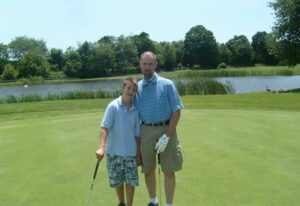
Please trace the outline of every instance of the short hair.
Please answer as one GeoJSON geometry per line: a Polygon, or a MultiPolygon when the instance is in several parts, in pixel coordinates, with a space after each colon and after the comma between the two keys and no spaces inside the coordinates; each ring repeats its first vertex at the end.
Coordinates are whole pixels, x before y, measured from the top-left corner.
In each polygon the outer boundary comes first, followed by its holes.
{"type": "Polygon", "coordinates": [[[157,59],[156,54],[152,51],[144,51],[140,56],[140,58],[141,60],[143,56],[147,54],[145,53],[150,53],[155,61],[157,61],[157,59]]]}
{"type": "Polygon", "coordinates": [[[137,82],[138,81],[134,78],[132,77],[128,77],[130,78],[126,78],[123,82],[122,87],[123,88],[128,84],[126,83],[130,83],[129,82],[133,84],[136,89],[138,87],[137,82]]]}

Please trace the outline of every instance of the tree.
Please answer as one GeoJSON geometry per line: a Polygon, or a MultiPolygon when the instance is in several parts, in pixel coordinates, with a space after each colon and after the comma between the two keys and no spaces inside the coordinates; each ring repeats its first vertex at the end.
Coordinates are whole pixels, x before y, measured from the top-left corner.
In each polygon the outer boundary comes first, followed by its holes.
{"type": "Polygon", "coordinates": [[[17,78],[18,74],[17,70],[15,68],[12,64],[9,64],[5,65],[3,73],[1,76],[2,79],[5,80],[15,80],[17,78]]]}
{"type": "Polygon", "coordinates": [[[219,55],[219,62],[222,63],[226,63],[224,64],[228,65],[230,60],[231,52],[227,46],[226,44],[222,43],[218,45],[219,55]]]}
{"type": "Polygon", "coordinates": [[[29,53],[35,53],[45,57],[49,54],[47,54],[48,50],[46,44],[44,40],[37,40],[33,38],[29,38],[25,36],[20,36],[22,37],[17,37],[12,41],[9,44],[9,53],[11,58],[18,61],[19,60],[24,56],[29,53]]]}
{"type": "Polygon", "coordinates": [[[79,72],[80,79],[81,78],[92,77],[93,69],[92,63],[93,53],[93,44],[86,41],[86,42],[82,43],[84,44],[79,45],[79,47],[77,50],[80,56],[81,62],[81,68],[79,72]]]}
{"type": "Polygon", "coordinates": [[[116,72],[126,72],[128,69],[137,67],[138,65],[138,52],[136,46],[133,41],[132,38],[133,37],[126,37],[122,35],[121,36],[117,38],[115,51],[116,57],[116,72]]]}
{"type": "Polygon", "coordinates": [[[277,55],[282,59],[280,60],[286,59],[288,64],[292,66],[300,62],[300,0],[276,0],[268,4],[275,10],[275,14],[276,20],[274,28],[273,26],[273,31],[275,35],[277,43],[283,52],[277,55]]]}
{"type": "Polygon", "coordinates": [[[105,36],[100,39],[98,41],[99,44],[103,43],[107,43],[112,45],[116,45],[116,41],[117,41],[116,37],[112,36],[105,36]]]}
{"type": "Polygon", "coordinates": [[[136,46],[138,51],[138,55],[140,56],[144,51],[151,51],[156,52],[155,47],[153,42],[150,38],[148,33],[144,32],[143,32],[138,35],[134,35],[132,38],[136,46]]]}
{"type": "Polygon", "coordinates": [[[212,32],[208,30],[203,26],[202,25],[198,25],[198,26],[193,27],[186,33],[184,43],[185,59],[187,64],[191,67],[196,64],[200,65],[202,67],[215,67],[217,64],[218,53],[217,44],[214,36],[212,32]]]}
{"type": "Polygon", "coordinates": [[[65,61],[66,61],[64,66],[63,69],[64,73],[69,77],[79,77],[79,72],[80,72],[82,67],[81,60],[79,53],[79,52],[74,49],[70,47],[66,50],[66,51],[64,55],[65,61]]]}
{"type": "Polygon", "coordinates": [[[252,49],[248,40],[246,36],[242,35],[239,36],[235,36],[226,43],[226,45],[230,51],[231,56],[230,54],[229,64],[233,66],[247,66],[251,65],[252,55],[252,49]]]}
{"type": "Polygon", "coordinates": [[[32,77],[37,76],[48,77],[50,70],[50,65],[47,59],[47,58],[40,54],[38,53],[32,52],[27,54],[21,58],[18,65],[19,69],[19,76],[22,77],[32,77]]]}
{"type": "Polygon", "coordinates": [[[154,48],[156,56],[157,64],[157,66],[156,71],[160,71],[160,70],[163,66],[165,62],[164,47],[164,46],[166,42],[159,42],[153,41],[154,48]]]}
{"type": "Polygon", "coordinates": [[[277,42],[276,37],[274,33],[275,32],[270,32],[272,33],[268,33],[266,37],[266,44],[268,51],[272,57],[273,55],[277,64],[283,65],[287,65],[288,64],[286,59],[284,58],[280,58],[284,56],[283,52],[284,52],[282,48],[281,47],[282,45],[277,42]]]}
{"type": "Polygon", "coordinates": [[[165,63],[161,66],[165,69],[170,71],[175,69],[176,65],[176,49],[174,45],[168,42],[166,42],[163,46],[163,50],[164,62],[165,63]]]}
{"type": "Polygon", "coordinates": [[[9,59],[8,46],[4,44],[0,43],[0,76],[3,71],[4,69],[4,67],[9,61],[9,59]]]}
{"type": "Polygon", "coordinates": [[[64,59],[63,51],[61,49],[53,48],[52,48],[50,52],[50,57],[49,61],[51,65],[52,70],[57,71],[62,71],[64,64],[65,60],[64,59]]]}
{"type": "Polygon", "coordinates": [[[252,40],[251,45],[253,49],[254,53],[254,59],[255,63],[261,63],[265,64],[265,57],[268,53],[266,43],[266,37],[267,33],[265,32],[257,32],[253,37],[252,35],[252,40]]]}
{"type": "Polygon", "coordinates": [[[114,71],[116,63],[116,55],[113,47],[111,44],[103,42],[100,42],[95,48],[93,54],[93,61],[94,69],[93,74],[98,77],[107,76],[111,70],[111,73],[114,73],[114,71]]]}
{"type": "Polygon", "coordinates": [[[171,44],[175,47],[176,53],[176,66],[181,65],[183,60],[184,52],[184,42],[181,40],[177,41],[172,41],[171,44]]]}
{"type": "Polygon", "coordinates": [[[267,42],[267,33],[265,32],[258,32],[252,37],[252,41],[251,45],[253,49],[254,53],[254,62],[256,63],[260,63],[268,65],[273,65],[277,64],[277,62],[274,55],[272,55],[268,49],[267,42]]]}

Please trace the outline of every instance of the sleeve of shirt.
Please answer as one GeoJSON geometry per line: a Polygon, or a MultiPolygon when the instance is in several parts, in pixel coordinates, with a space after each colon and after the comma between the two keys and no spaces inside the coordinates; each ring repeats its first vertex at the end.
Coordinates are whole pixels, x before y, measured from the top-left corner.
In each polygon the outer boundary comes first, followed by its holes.
{"type": "Polygon", "coordinates": [[[183,105],[180,98],[176,88],[174,84],[171,81],[171,83],[167,85],[167,90],[168,100],[171,106],[172,112],[179,110],[183,108],[183,105]]]}
{"type": "Polygon", "coordinates": [[[113,106],[110,104],[109,104],[106,109],[101,123],[101,127],[108,128],[106,129],[111,129],[113,124],[114,116],[113,114],[114,112],[113,106]]]}
{"type": "Polygon", "coordinates": [[[136,137],[140,136],[140,121],[139,114],[137,111],[135,121],[135,135],[136,137]]]}

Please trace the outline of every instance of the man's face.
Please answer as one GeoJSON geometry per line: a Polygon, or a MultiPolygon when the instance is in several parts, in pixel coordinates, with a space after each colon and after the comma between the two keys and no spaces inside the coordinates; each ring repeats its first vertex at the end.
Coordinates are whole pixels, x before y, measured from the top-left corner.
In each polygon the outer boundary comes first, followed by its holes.
{"type": "Polygon", "coordinates": [[[147,53],[143,55],[142,54],[140,61],[140,65],[141,71],[145,76],[147,78],[151,78],[156,68],[157,64],[157,63],[154,59],[152,54],[151,53],[147,53]]]}

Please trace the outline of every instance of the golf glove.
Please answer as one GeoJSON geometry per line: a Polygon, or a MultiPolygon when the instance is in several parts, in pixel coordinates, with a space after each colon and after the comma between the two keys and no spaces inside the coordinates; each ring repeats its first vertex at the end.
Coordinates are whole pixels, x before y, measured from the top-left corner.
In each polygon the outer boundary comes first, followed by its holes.
{"type": "Polygon", "coordinates": [[[169,137],[165,134],[163,134],[156,143],[155,148],[157,154],[164,152],[165,149],[167,145],[170,138],[171,137],[169,137]]]}

